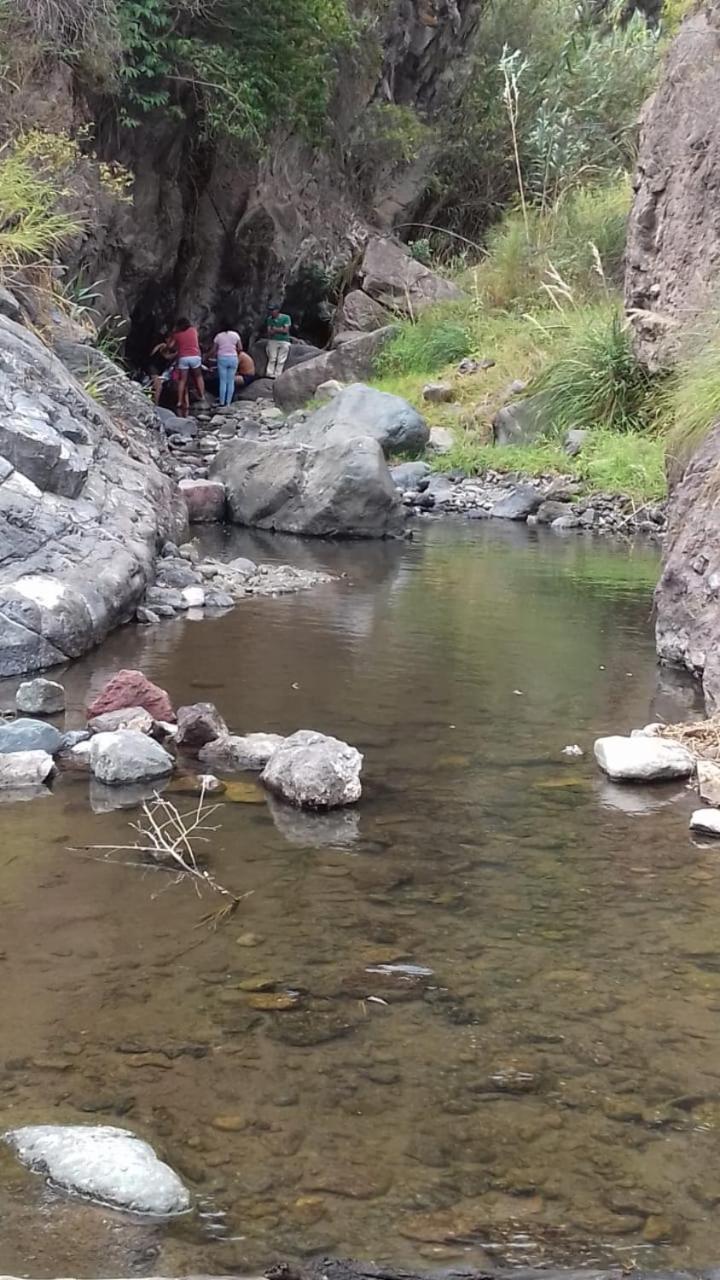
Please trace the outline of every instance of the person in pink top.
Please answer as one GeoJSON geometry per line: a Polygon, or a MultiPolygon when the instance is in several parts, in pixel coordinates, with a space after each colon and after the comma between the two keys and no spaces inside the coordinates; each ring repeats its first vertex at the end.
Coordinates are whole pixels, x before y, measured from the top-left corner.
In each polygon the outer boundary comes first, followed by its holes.
{"type": "Polygon", "coordinates": [[[194,385],[201,400],[204,398],[205,390],[202,368],[202,358],[197,330],[185,316],[176,321],[175,329],[170,340],[170,344],[177,357],[178,381],[178,411],[180,416],[187,416],[189,409],[188,378],[192,375],[194,385]]]}
{"type": "Polygon", "coordinates": [[[235,388],[235,378],[238,368],[239,354],[242,350],[242,342],[239,334],[227,323],[225,328],[215,335],[213,346],[217,361],[219,385],[219,406],[226,406],[231,404],[235,388]]]}

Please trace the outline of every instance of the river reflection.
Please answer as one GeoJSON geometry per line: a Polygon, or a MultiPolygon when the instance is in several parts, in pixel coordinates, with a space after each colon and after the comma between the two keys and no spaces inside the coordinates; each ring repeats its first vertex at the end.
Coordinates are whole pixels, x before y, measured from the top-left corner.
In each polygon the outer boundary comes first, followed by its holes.
{"type": "Polygon", "coordinates": [[[313,819],[272,804],[225,803],[211,856],[218,877],[247,898],[236,918],[215,933],[196,927],[205,908],[190,889],[153,874],[70,853],[67,847],[125,842],[131,813],[109,807],[105,789],[65,777],[43,801],[0,807],[0,912],[4,982],[0,1084],[3,1126],[41,1120],[126,1124],[152,1141],[186,1178],[196,1197],[195,1213],[170,1225],[142,1222],[57,1195],[0,1153],[1,1267],[27,1276],[174,1273],[256,1269],[277,1258],[332,1252],[419,1266],[450,1262],[636,1260],[644,1265],[707,1265],[720,1257],[720,929],[720,860],[687,837],[692,799],[683,787],[641,791],[613,787],[597,774],[590,749],[597,734],[697,711],[696,692],[655,669],[650,620],[656,553],[501,525],[427,522],[409,544],[331,545],[248,535],[207,539],[226,555],[271,556],[346,576],[302,596],[250,601],[217,620],[127,629],[65,673],[69,728],[80,723],[86,700],[118,666],[139,666],[181,702],[212,699],[236,731],[314,728],[344,737],[365,752],[365,796],[355,812],[313,819]],[[257,1011],[242,985],[271,983],[302,993],[291,1011],[257,1011]],[[577,742],[582,759],[561,754],[577,742]]]}

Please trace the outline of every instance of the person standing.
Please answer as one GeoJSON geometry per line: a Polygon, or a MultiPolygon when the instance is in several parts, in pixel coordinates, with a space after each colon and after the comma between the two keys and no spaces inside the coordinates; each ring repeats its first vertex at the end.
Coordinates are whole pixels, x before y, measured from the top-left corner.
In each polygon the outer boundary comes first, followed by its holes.
{"type": "Polygon", "coordinates": [[[200,400],[206,395],[202,370],[202,357],[197,330],[186,317],[180,317],[176,322],[175,329],[170,340],[171,348],[177,356],[178,382],[178,416],[187,417],[189,409],[188,379],[191,375],[200,400]]]}
{"type": "Polygon", "coordinates": [[[283,370],[289,354],[291,338],[290,337],[291,319],[289,315],[282,312],[278,304],[271,304],[266,322],[267,342],[267,365],[266,376],[271,379],[279,377],[283,370]]]}
{"type": "Polygon", "coordinates": [[[239,333],[227,323],[224,329],[217,333],[214,339],[213,346],[217,361],[219,387],[218,396],[220,406],[229,406],[232,402],[235,386],[235,381],[242,344],[239,333]]]}

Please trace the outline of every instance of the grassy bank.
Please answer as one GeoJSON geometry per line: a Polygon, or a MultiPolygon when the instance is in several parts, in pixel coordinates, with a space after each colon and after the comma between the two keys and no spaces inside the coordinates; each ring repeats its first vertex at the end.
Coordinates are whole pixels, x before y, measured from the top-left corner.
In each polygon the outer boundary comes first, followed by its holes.
{"type": "Polygon", "coordinates": [[[468,296],[461,302],[435,307],[400,325],[398,334],[383,353],[374,384],[402,396],[421,408],[431,425],[452,429],[456,445],[435,465],[462,468],[472,475],[489,468],[530,474],[574,473],[588,492],[610,490],[627,493],[637,502],[659,500],[666,494],[666,459],[696,446],[720,412],[720,323],[703,316],[703,336],[688,334],[684,356],[675,369],[651,377],[635,359],[619,288],[630,192],[624,176],[598,187],[575,190],[548,210],[509,214],[490,237],[486,259],[457,278],[468,296]],[[527,446],[493,446],[492,419],[500,408],[516,399],[541,393],[546,427],[541,438],[527,446]],[[445,381],[453,387],[453,403],[425,404],[422,390],[428,381],[445,381]],[[581,454],[570,460],[562,445],[568,430],[575,427],[589,433],[581,454]],[[458,373],[458,362],[467,355],[491,366],[467,375],[458,373]],[[526,384],[513,393],[513,383],[526,384]]]}

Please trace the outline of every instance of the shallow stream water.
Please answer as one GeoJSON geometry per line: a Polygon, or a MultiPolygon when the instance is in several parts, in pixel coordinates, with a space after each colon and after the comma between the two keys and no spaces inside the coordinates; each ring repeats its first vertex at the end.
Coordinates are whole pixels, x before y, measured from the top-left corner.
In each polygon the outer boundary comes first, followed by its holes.
{"type": "MultiPolygon", "coordinates": [[[[200,919],[215,904],[159,874],[68,851],[72,847],[130,842],[133,812],[109,807],[114,797],[78,778],[60,780],[50,798],[0,807],[0,1122],[3,1127],[38,1121],[121,1124],[145,1136],[182,1174],[196,1197],[194,1212],[169,1224],[136,1219],[57,1194],[0,1148],[0,1271],[42,1277],[254,1270],[271,1261],[322,1252],[421,1266],[486,1260],[704,1265],[720,1259],[720,855],[687,835],[692,798],[684,787],[618,788],[601,779],[591,757],[594,736],[697,711],[695,690],[655,668],[650,613],[657,553],[500,525],[428,522],[412,543],[334,546],[237,535],[224,551],[323,567],[347,577],[305,594],[246,602],[222,619],[126,629],[65,673],[69,728],[83,723],[82,706],[115,669],[137,666],[169,691],[175,703],[213,700],[235,731],[317,728],[355,743],[365,754],[365,794],[356,812],[310,819],[267,803],[224,803],[207,854],[218,878],[246,898],[236,916],[213,933],[200,919]],[[258,1010],[248,986],[301,993],[293,1010],[258,1010]],[[395,963],[429,970],[414,977],[372,970],[395,963]],[[577,742],[587,754],[569,759],[561,748],[577,742]]],[[[0,705],[10,705],[13,685],[0,686],[0,705]]]]}

